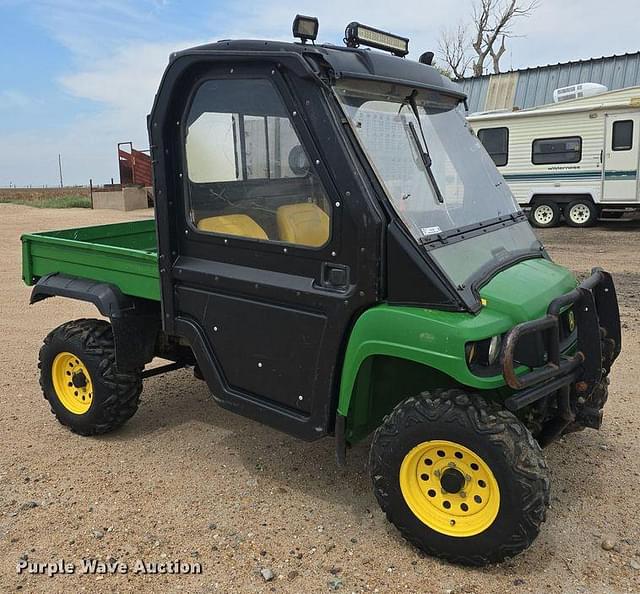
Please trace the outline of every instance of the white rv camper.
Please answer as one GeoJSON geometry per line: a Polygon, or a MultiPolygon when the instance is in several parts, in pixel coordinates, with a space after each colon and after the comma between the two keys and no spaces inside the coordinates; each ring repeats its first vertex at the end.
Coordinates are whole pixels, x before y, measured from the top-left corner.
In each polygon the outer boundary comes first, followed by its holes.
{"type": "Polygon", "coordinates": [[[539,228],[557,226],[563,216],[568,225],[583,227],[591,225],[600,217],[619,217],[626,211],[640,209],[639,165],[640,159],[640,86],[568,100],[527,110],[473,114],[468,117],[470,124],[493,159],[521,206],[529,209],[531,223],[539,228]]]}

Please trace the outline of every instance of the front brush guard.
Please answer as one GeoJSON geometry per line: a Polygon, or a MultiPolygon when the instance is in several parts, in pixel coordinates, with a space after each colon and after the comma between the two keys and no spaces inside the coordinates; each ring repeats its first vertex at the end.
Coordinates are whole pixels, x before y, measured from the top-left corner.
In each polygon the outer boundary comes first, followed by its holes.
{"type": "Polygon", "coordinates": [[[594,269],[591,275],[573,290],[552,300],[544,317],[519,324],[508,332],[503,343],[500,359],[506,384],[517,392],[505,400],[505,406],[512,411],[520,410],[543,397],[562,388],[574,383],[577,396],[587,399],[610,369],[621,350],[621,335],[619,311],[615,287],[610,274],[601,269],[594,269]],[[538,333],[542,335],[547,357],[544,365],[519,374],[516,369],[519,364],[514,356],[519,342],[522,338],[533,333],[538,333]],[[577,347],[574,355],[562,355],[560,348],[560,313],[573,306],[577,330],[577,347]]]}

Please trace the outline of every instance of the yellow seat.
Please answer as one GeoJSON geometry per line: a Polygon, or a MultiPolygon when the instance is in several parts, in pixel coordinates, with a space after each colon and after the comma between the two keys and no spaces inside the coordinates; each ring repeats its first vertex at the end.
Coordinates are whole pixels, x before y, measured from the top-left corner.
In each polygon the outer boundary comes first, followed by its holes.
{"type": "Polygon", "coordinates": [[[312,203],[298,203],[278,207],[276,216],[279,235],[280,240],[288,243],[318,247],[323,245],[329,240],[329,229],[330,223],[329,216],[319,207],[312,203]]]}
{"type": "Polygon", "coordinates": [[[264,230],[249,216],[242,214],[227,215],[203,218],[196,224],[199,230],[229,235],[239,236],[256,239],[268,240],[268,237],[264,230]]]}

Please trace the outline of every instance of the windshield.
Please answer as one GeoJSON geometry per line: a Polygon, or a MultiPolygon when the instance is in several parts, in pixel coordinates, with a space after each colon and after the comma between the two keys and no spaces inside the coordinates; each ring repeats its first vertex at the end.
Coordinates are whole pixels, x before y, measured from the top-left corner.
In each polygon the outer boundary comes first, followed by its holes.
{"type": "Polygon", "coordinates": [[[336,93],[394,206],[414,236],[418,239],[518,212],[519,208],[513,196],[477,137],[472,132],[458,106],[459,99],[441,93],[382,83],[349,80],[337,84],[336,93]],[[425,151],[430,156],[432,173],[435,183],[429,183],[428,169],[422,156],[425,151]],[[415,105],[419,120],[415,114],[411,104],[415,105]],[[438,188],[444,200],[439,200],[438,188]],[[420,128],[426,140],[425,145],[420,128]]]}
{"type": "MultiPolygon", "coordinates": [[[[341,80],[333,89],[393,207],[416,240],[424,245],[480,227],[488,222],[520,212],[517,202],[484,148],[467,123],[457,98],[444,93],[377,81],[341,80]]],[[[448,276],[457,283],[466,281],[472,274],[493,260],[503,261],[515,252],[538,251],[540,245],[528,223],[514,225],[506,240],[505,233],[491,232],[473,242],[473,234],[463,241],[433,249],[432,256],[441,263],[448,276]],[[462,262],[450,266],[462,256],[462,262]]]]}

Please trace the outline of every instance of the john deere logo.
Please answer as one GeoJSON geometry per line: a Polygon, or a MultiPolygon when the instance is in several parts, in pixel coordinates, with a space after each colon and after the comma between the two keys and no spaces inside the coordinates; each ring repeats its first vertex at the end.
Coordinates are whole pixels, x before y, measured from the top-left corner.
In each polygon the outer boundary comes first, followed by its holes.
{"type": "Polygon", "coordinates": [[[573,332],[575,328],[576,324],[575,319],[575,315],[572,309],[568,313],[568,325],[570,332],[573,332]]]}

